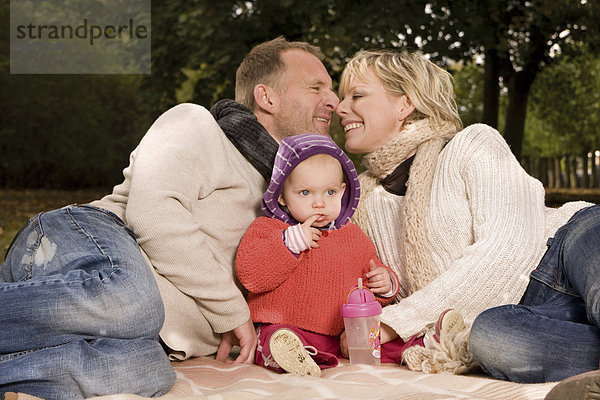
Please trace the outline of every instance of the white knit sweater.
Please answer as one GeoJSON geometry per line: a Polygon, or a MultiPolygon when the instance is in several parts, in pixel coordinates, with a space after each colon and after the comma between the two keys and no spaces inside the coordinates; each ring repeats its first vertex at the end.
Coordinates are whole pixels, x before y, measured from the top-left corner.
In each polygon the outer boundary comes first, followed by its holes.
{"type": "MultiPolygon", "coordinates": [[[[435,322],[442,311],[453,307],[461,312],[470,324],[478,314],[488,308],[519,301],[529,281],[529,274],[537,265],[546,249],[546,240],[578,210],[591,204],[583,202],[569,203],[555,210],[544,206],[544,189],[542,184],[524,171],[499,133],[486,125],[478,124],[467,127],[448,143],[440,154],[431,190],[431,206],[427,217],[428,237],[432,246],[437,278],[420,290],[394,304],[384,307],[381,321],[393,328],[404,340],[420,332],[428,323],[435,322]]],[[[401,279],[405,279],[403,241],[403,197],[390,194],[378,186],[367,200],[369,235],[375,243],[381,260],[395,269],[401,279]]],[[[406,296],[406,290],[402,289],[401,296],[406,296]]]]}
{"type": "Polygon", "coordinates": [[[154,123],[130,157],[130,164],[124,171],[124,182],[114,188],[113,193],[91,204],[114,212],[132,229],[155,275],[165,307],[166,316],[161,336],[167,345],[177,351],[172,357],[185,358],[215,353],[221,336],[213,334],[232,330],[250,319],[249,309],[241,292],[234,281],[234,266],[235,252],[246,229],[260,213],[260,201],[267,182],[229,141],[208,110],[198,105],[182,104],[167,111],[154,123]]]}

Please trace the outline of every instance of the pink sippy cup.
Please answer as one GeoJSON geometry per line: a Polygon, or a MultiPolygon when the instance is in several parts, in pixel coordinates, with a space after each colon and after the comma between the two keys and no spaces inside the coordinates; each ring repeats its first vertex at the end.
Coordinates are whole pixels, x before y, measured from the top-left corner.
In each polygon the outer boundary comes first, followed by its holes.
{"type": "Polygon", "coordinates": [[[350,363],[356,363],[374,365],[380,365],[380,323],[381,305],[376,300],[372,292],[367,288],[363,288],[362,283],[362,279],[358,277],[358,285],[353,287],[347,296],[346,303],[342,305],[341,312],[344,322],[347,340],[350,359],[350,363]]]}

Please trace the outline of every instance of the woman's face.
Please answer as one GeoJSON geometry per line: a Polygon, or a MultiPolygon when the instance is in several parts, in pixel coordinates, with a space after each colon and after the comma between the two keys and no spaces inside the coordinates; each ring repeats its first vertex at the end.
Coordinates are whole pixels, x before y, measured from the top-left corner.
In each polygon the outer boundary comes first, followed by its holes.
{"type": "Polygon", "coordinates": [[[349,82],[348,88],[336,111],[341,119],[341,124],[345,132],[345,148],[349,153],[363,154],[375,151],[393,139],[400,131],[404,120],[414,108],[410,103],[405,95],[396,96],[387,91],[373,72],[369,70],[364,80],[355,79],[349,82]],[[411,109],[408,113],[406,108],[411,109]]]}

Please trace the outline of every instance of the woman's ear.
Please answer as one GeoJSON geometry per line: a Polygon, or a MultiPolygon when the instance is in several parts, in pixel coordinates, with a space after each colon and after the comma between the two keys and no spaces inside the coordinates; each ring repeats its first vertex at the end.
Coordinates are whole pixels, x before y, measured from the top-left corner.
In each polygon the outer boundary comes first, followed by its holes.
{"type": "Polygon", "coordinates": [[[400,99],[400,106],[398,110],[398,118],[400,121],[404,121],[415,109],[414,105],[412,103],[406,95],[402,95],[400,99]]]}
{"type": "Polygon", "coordinates": [[[267,113],[273,114],[275,110],[276,96],[276,92],[270,86],[263,84],[259,84],[255,86],[253,94],[255,102],[258,108],[267,113]]]}

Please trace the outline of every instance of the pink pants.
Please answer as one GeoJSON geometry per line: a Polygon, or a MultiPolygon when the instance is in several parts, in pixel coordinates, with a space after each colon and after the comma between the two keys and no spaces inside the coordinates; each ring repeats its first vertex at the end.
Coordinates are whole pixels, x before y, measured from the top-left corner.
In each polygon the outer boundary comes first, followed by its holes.
{"type": "MultiPolygon", "coordinates": [[[[281,328],[285,328],[294,332],[300,339],[304,346],[311,346],[316,349],[317,355],[310,355],[317,365],[322,369],[332,368],[338,365],[338,358],[343,358],[340,347],[339,336],[333,336],[325,335],[303,330],[287,324],[262,324],[257,327],[258,340],[258,344],[255,356],[255,363],[266,368],[279,372],[286,372],[274,362],[271,356],[269,345],[270,338],[274,332],[281,328]]],[[[402,354],[404,350],[415,345],[424,346],[422,337],[415,336],[406,342],[399,338],[393,341],[386,343],[381,346],[381,362],[386,363],[401,363],[402,354]]]]}

